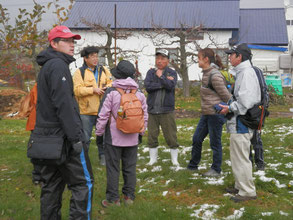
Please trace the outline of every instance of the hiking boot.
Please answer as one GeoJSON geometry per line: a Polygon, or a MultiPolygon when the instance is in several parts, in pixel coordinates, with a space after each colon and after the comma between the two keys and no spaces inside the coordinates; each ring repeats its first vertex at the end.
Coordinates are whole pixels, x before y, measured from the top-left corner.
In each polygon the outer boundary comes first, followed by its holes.
{"type": "Polygon", "coordinates": [[[230,200],[234,201],[236,203],[247,201],[252,200],[254,200],[258,197],[256,196],[241,196],[238,194],[234,195],[236,196],[230,198],[230,200]]]}
{"type": "Polygon", "coordinates": [[[258,171],[259,170],[264,171],[265,169],[265,164],[263,163],[258,163],[260,164],[256,164],[256,170],[258,171]]]}
{"type": "Polygon", "coordinates": [[[128,205],[132,205],[134,203],[134,199],[133,201],[130,197],[127,196],[124,196],[124,204],[128,206],[128,205]]]}
{"type": "Polygon", "coordinates": [[[101,203],[104,208],[106,208],[112,206],[120,206],[120,200],[119,199],[113,202],[109,202],[106,198],[104,201],[103,199],[101,203]]]}
{"type": "Polygon", "coordinates": [[[105,156],[106,155],[101,155],[100,158],[100,164],[101,166],[105,166],[106,165],[105,156]]]}
{"type": "Polygon", "coordinates": [[[232,194],[236,194],[240,191],[234,187],[228,187],[230,188],[227,188],[224,190],[228,193],[232,194]]]}
{"type": "Polygon", "coordinates": [[[198,172],[198,167],[193,167],[187,166],[186,169],[193,172],[198,172]]]}
{"type": "Polygon", "coordinates": [[[203,174],[202,175],[202,176],[207,177],[218,177],[222,175],[213,169],[210,169],[210,170],[203,174]]]}

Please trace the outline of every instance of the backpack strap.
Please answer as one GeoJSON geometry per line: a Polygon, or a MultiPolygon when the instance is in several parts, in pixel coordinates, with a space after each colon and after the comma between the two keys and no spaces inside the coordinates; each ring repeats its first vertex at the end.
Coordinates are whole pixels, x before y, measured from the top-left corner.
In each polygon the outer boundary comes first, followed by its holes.
{"type": "Polygon", "coordinates": [[[85,66],[83,66],[79,68],[81,75],[81,76],[84,81],[85,70],[85,66]]]}
{"type": "Polygon", "coordinates": [[[209,76],[207,88],[211,89],[211,90],[215,91],[214,87],[213,89],[212,81],[212,77],[216,74],[218,73],[216,72],[211,72],[209,76]]]}

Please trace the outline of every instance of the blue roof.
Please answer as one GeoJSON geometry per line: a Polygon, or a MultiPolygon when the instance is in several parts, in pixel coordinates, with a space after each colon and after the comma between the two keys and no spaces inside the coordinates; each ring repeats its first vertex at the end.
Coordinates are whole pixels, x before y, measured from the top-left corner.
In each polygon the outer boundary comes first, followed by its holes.
{"type": "Polygon", "coordinates": [[[191,27],[201,25],[205,28],[210,29],[239,29],[239,0],[204,0],[182,1],[176,0],[146,1],[129,1],[110,1],[88,0],[77,0],[74,4],[69,16],[69,19],[63,23],[70,28],[75,28],[79,29],[84,28],[89,28],[82,20],[104,26],[109,24],[114,28],[114,4],[117,4],[117,28],[125,28],[140,29],[144,28],[148,29],[157,26],[170,29],[179,28],[182,24],[191,27]]]}
{"type": "Polygon", "coordinates": [[[239,39],[239,43],[259,44],[268,45],[287,45],[288,43],[287,29],[284,8],[278,8],[276,9],[240,9],[240,18],[239,39]]]}

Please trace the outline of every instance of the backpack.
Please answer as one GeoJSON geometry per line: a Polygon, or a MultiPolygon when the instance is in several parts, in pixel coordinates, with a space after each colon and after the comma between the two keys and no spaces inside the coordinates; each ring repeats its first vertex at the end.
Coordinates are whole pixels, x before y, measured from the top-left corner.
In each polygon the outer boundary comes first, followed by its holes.
{"type": "Polygon", "coordinates": [[[264,125],[264,121],[267,116],[269,116],[269,110],[268,112],[269,102],[269,97],[268,88],[264,78],[263,73],[258,67],[253,66],[253,68],[257,76],[259,82],[261,93],[261,102],[255,105],[250,109],[249,109],[245,115],[242,115],[238,116],[241,122],[248,127],[253,129],[257,129],[260,131],[261,129],[264,125]]]}
{"type": "MultiPolygon", "coordinates": [[[[79,68],[79,69],[81,73],[82,78],[84,81],[85,69],[84,67],[86,66],[83,66],[79,68]]],[[[99,67],[98,65],[98,69],[100,66],[99,75],[98,73],[99,77],[99,79],[98,77],[99,81],[103,71],[105,72],[104,68],[101,64],[99,67]]]]}
{"type": "Polygon", "coordinates": [[[144,131],[144,114],[141,101],[138,99],[136,95],[137,89],[132,89],[130,93],[125,93],[124,89],[118,88],[115,89],[121,94],[121,98],[120,107],[117,113],[117,117],[115,118],[113,114],[112,114],[114,118],[116,121],[116,127],[121,131],[126,134],[139,133],[144,131]]]}
{"type": "MultiPolygon", "coordinates": [[[[231,75],[233,74],[229,74],[228,71],[224,70],[220,70],[220,73],[224,76],[226,83],[227,88],[231,94],[232,92],[232,91],[234,87],[235,80],[233,76],[231,75]]],[[[208,88],[209,88],[214,91],[216,90],[213,87],[212,83],[212,79],[213,75],[217,74],[217,72],[211,72],[208,81],[208,88]]]]}

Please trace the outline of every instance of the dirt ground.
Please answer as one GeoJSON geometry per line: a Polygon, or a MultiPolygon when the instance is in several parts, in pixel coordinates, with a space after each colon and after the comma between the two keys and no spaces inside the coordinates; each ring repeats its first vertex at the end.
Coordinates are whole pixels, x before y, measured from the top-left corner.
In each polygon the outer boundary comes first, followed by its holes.
{"type": "MultiPolygon", "coordinates": [[[[0,117],[5,118],[11,118],[20,119],[24,117],[20,117],[17,113],[19,110],[20,104],[25,95],[29,93],[19,89],[1,89],[0,92],[0,117]]],[[[189,110],[180,109],[175,111],[176,118],[196,118],[200,117],[200,113],[195,111],[189,110]]],[[[293,117],[293,112],[271,112],[270,116],[268,117],[286,117],[290,118],[293,117]]],[[[292,97],[293,98],[293,94],[292,97]]],[[[292,100],[293,103],[293,99],[292,100]]]]}

